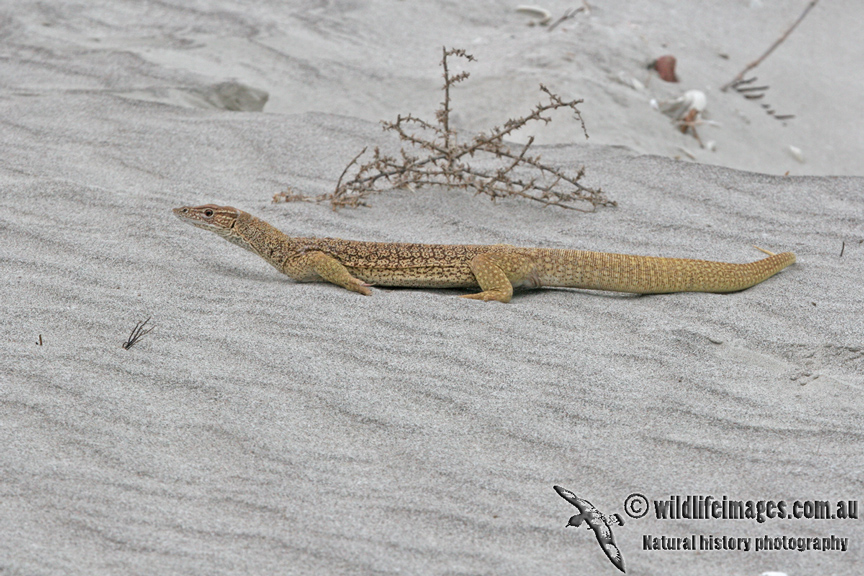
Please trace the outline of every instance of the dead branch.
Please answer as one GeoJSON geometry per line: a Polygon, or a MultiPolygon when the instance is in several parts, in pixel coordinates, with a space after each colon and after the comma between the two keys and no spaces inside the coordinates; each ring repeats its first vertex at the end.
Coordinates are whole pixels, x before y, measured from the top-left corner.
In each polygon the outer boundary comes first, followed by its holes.
{"type": "Polygon", "coordinates": [[[756,67],[776,49],[791,33],[800,23],[814,6],[818,3],[818,0],[811,0],[797,20],[769,47],[767,51],[754,61],[747,65],[738,75],[720,89],[724,92],[743,79],[745,74],[756,67]]]}
{"type": "Polygon", "coordinates": [[[588,3],[583,0],[583,6],[575,9],[570,9],[565,12],[560,18],[547,27],[547,32],[550,32],[563,22],[574,17],[579,13],[585,11],[589,11],[588,3]]]}
{"type": "Polygon", "coordinates": [[[144,326],[149,322],[150,318],[149,316],[145,321],[137,323],[127,339],[127,341],[122,344],[122,348],[128,350],[145,335],[152,331],[154,326],[144,330],[144,326]]]}
{"type": "MultiPolygon", "coordinates": [[[[440,185],[464,189],[489,196],[493,200],[509,196],[521,197],[547,205],[589,212],[600,206],[615,206],[600,190],[584,186],[580,181],[584,175],[584,167],[572,176],[559,168],[543,163],[539,157],[528,154],[534,140],[533,136],[517,153],[504,140],[532,122],[550,123],[549,111],[570,108],[579,121],[586,138],[588,134],[578,106],[583,100],[564,100],[544,86],[539,87],[549,100],[538,103],[528,114],[520,118],[508,120],[502,125],[463,141],[450,125],[451,104],[450,87],[468,78],[468,72],[451,75],[447,58],[460,57],[470,61],[475,59],[463,50],[442,48],[442,58],[444,99],[436,113],[436,123],[431,123],[410,114],[406,116],[398,115],[395,122],[382,122],[383,130],[395,132],[403,144],[399,157],[388,156],[375,147],[370,161],[360,164],[359,160],[366,152],[366,147],[350,161],[340,176],[334,192],[313,198],[317,201],[328,200],[334,209],[365,205],[369,196],[388,189],[401,188],[415,189],[423,186],[440,185]],[[479,168],[471,162],[477,156],[496,158],[500,162],[497,168],[479,168]],[[417,148],[424,152],[418,155],[413,153],[417,148]]],[[[285,201],[310,199],[299,194],[284,195],[285,201]]]]}

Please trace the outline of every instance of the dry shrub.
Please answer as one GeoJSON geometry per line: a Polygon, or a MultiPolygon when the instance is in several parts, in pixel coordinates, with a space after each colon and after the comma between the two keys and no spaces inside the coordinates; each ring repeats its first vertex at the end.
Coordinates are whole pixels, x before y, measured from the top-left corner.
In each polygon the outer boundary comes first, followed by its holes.
{"type": "Polygon", "coordinates": [[[468,72],[450,75],[448,57],[460,57],[472,62],[474,58],[463,49],[443,49],[442,61],[444,101],[436,112],[436,124],[431,123],[412,115],[398,116],[395,122],[382,122],[383,130],[396,132],[403,144],[399,157],[389,156],[376,147],[370,160],[362,164],[357,163],[368,150],[363,149],[344,169],[333,192],[316,197],[308,197],[290,190],[276,195],[273,201],[330,201],[332,208],[365,206],[369,197],[384,190],[398,188],[416,189],[425,185],[439,185],[465,189],[489,196],[493,200],[509,196],[516,196],[548,205],[589,212],[600,206],[614,206],[615,202],[608,200],[600,189],[586,187],[580,181],[584,175],[584,167],[574,174],[543,163],[539,155],[530,155],[529,151],[534,140],[533,136],[517,151],[504,142],[505,138],[532,122],[550,122],[547,112],[565,108],[571,109],[579,120],[584,134],[588,137],[578,106],[583,100],[565,101],[541,84],[539,89],[548,97],[548,101],[537,104],[529,114],[462,142],[457,132],[450,127],[450,88],[468,78],[468,72]],[[483,156],[496,158],[497,168],[479,168],[471,163],[473,158],[483,156]]]}

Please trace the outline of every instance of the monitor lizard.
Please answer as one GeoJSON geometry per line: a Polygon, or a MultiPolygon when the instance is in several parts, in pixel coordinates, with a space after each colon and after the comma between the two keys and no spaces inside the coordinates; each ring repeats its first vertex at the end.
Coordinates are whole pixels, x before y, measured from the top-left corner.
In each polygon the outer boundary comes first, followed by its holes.
{"type": "Polygon", "coordinates": [[[777,254],[763,250],[769,257],[750,263],[741,264],[700,260],[630,255],[567,249],[525,248],[503,244],[489,245],[449,245],[353,241],[334,238],[290,237],[266,222],[236,208],[209,204],[203,206],[174,208],[173,213],[181,220],[210,231],[262,257],[279,271],[300,282],[325,281],[364,295],[371,295],[370,286],[434,288],[481,288],[480,292],[460,297],[488,301],[510,302],[515,288],[564,287],[646,294],[681,292],[704,292],[723,293],[744,290],[763,281],[795,262],[795,256],[791,251],[777,254]]]}

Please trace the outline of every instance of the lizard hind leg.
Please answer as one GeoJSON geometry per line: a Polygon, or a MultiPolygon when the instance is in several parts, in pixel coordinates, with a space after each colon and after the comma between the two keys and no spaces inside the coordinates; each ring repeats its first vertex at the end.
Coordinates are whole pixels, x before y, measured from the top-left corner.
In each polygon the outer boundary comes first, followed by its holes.
{"type": "Polygon", "coordinates": [[[529,257],[523,255],[506,252],[487,252],[475,255],[469,263],[470,268],[482,291],[478,293],[460,296],[464,298],[486,301],[498,301],[504,303],[509,302],[512,298],[514,286],[529,285],[535,287],[539,284],[533,271],[533,263],[529,257]]]}

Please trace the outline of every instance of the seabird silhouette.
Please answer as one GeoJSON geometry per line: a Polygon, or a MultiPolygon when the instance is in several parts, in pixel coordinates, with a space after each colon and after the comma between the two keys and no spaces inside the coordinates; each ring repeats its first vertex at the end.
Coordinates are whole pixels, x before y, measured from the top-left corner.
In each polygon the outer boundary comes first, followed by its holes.
{"type": "Polygon", "coordinates": [[[567,526],[579,527],[584,519],[589,528],[593,530],[601,548],[616,568],[625,573],[623,558],[620,551],[615,542],[610,523],[624,526],[623,518],[617,513],[610,516],[604,515],[588,501],[578,497],[573,493],[559,486],[553,486],[559,495],[578,509],[580,513],[571,517],[568,522],[567,526]]]}

